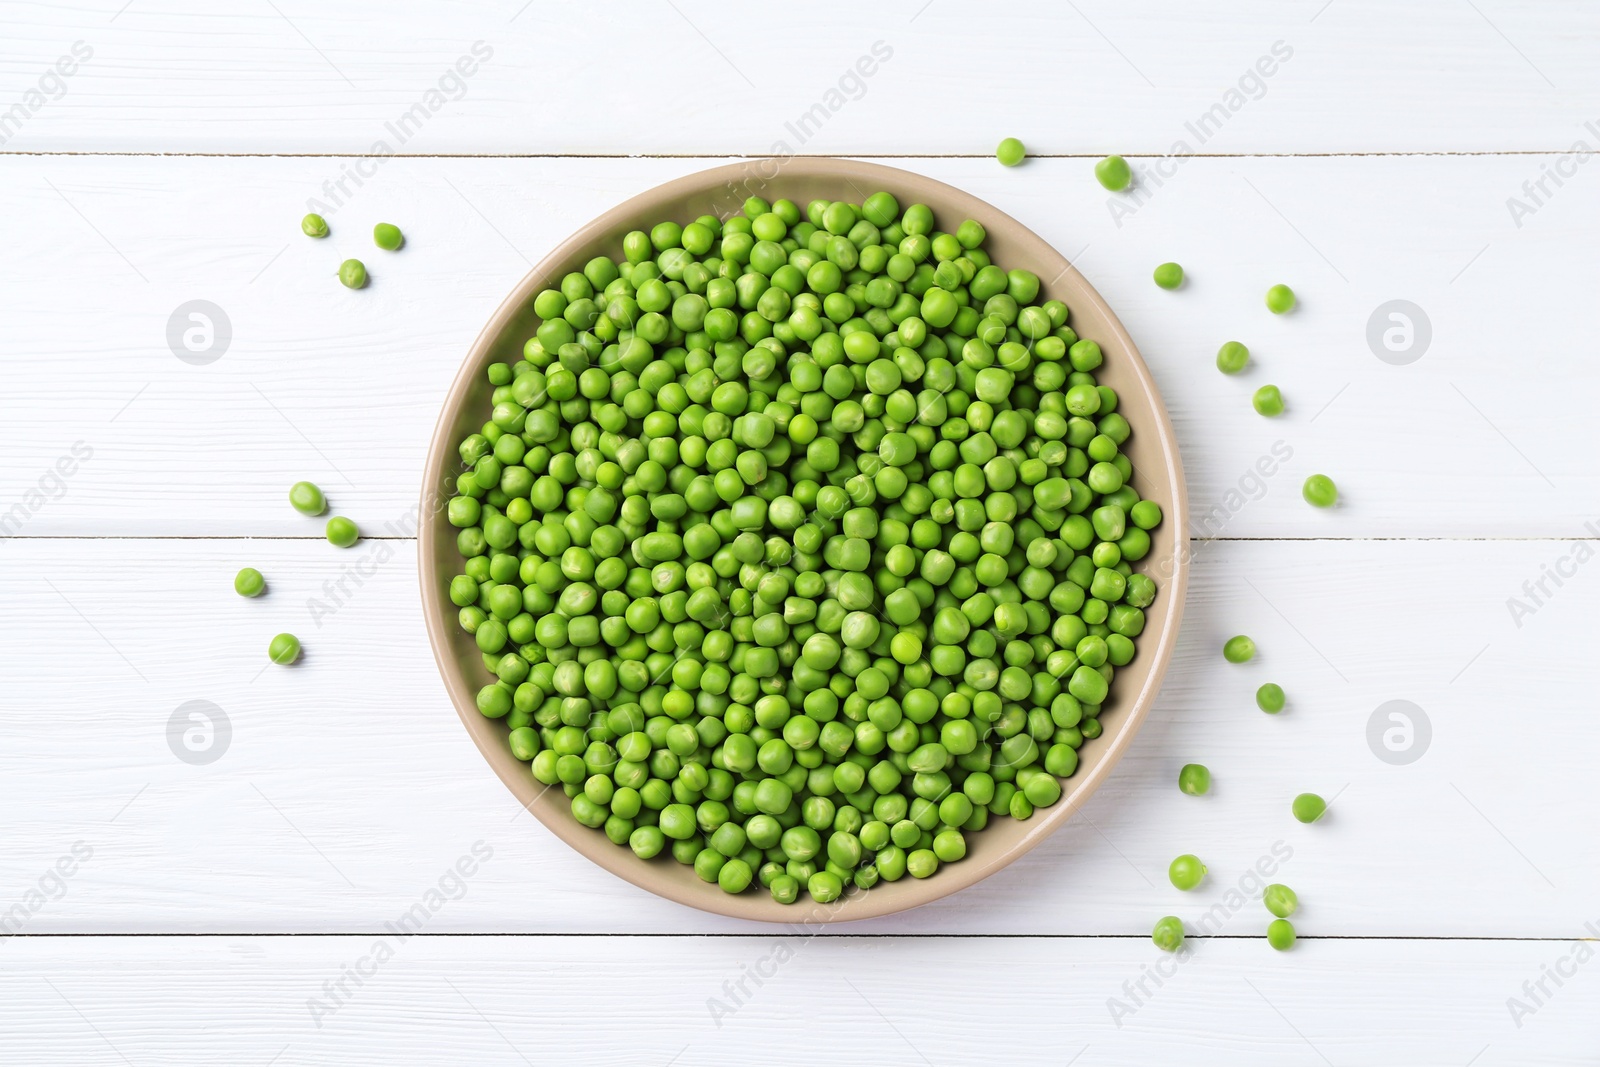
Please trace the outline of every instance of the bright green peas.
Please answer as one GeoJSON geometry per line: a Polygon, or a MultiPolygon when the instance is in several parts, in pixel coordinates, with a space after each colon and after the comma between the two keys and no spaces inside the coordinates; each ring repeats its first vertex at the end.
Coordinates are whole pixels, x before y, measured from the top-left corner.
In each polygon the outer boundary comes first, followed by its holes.
{"type": "Polygon", "coordinates": [[[377,223],[373,232],[375,245],[381,249],[389,251],[395,251],[402,247],[404,240],[403,234],[398,227],[388,223],[377,223]]]}
{"type": "Polygon", "coordinates": [[[1124,477],[1122,471],[1112,463],[1101,462],[1093,465],[1086,474],[1084,480],[1089,488],[1097,493],[1106,494],[1116,492],[1124,485],[1124,477]]]}
{"type": "Polygon", "coordinates": [[[939,862],[955,862],[965,857],[967,850],[965,838],[958,829],[949,829],[936,834],[932,843],[932,853],[939,862]]]}
{"type": "Polygon", "coordinates": [[[338,278],[343,285],[351,289],[360,289],[366,287],[368,280],[368,275],[364,264],[356,259],[346,259],[341,265],[338,271],[338,278]]]}
{"type": "Polygon", "coordinates": [[[1216,359],[1217,368],[1223,373],[1232,375],[1239,373],[1245,368],[1249,361],[1249,349],[1241,343],[1236,341],[1227,341],[1220,347],[1216,359]]]}
{"type": "Polygon", "coordinates": [[[1071,695],[1084,704],[1098,705],[1103,703],[1109,688],[1107,680],[1097,669],[1081,664],[1074,671],[1068,684],[1068,690],[1071,695]]]}
{"type": "Polygon", "coordinates": [[[1298,895],[1288,886],[1274,883],[1267,886],[1263,896],[1263,903],[1269,912],[1279,918],[1287,918],[1298,909],[1298,895]]]}
{"type": "Polygon", "coordinates": [[[1223,655],[1228,662],[1237,664],[1247,662],[1254,657],[1256,649],[1252,639],[1244,635],[1236,635],[1226,641],[1223,647],[1223,655]]]}
{"type": "Polygon", "coordinates": [[[1185,277],[1183,268],[1175,262],[1167,262],[1157,266],[1153,273],[1153,278],[1156,284],[1163,289],[1172,290],[1181,286],[1185,277]]]}
{"type": "Polygon", "coordinates": [[[321,215],[311,213],[304,216],[301,224],[302,232],[308,236],[315,238],[322,238],[327,236],[329,229],[327,222],[321,215]]]}
{"type": "Polygon", "coordinates": [[[1204,878],[1207,868],[1198,857],[1191,854],[1184,854],[1175,858],[1169,866],[1169,880],[1174,887],[1186,891],[1196,888],[1204,878]]]}
{"type": "Polygon", "coordinates": [[[1101,408],[1101,396],[1094,386],[1086,384],[1073,385],[1065,394],[1065,403],[1068,411],[1074,415],[1084,417],[1095,414],[1101,408]]]}
{"type": "Polygon", "coordinates": [[[1325,813],[1327,806],[1326,801],[1318,795],[1313,793],[1303,793],[1296,796],[1292,801],[1291,808],[1292,813],[1297,820],[1303,823],[1312,823],[1318,821],[1325,813]]]}
{"type": "Polygon", "coordinates": [[[1335,483],[1325,475],[1313,474],[1306,479],[1302,491],[1303,498],[1314,506],[1322,508],[1332,507],[1337,501],[1338,495],[1335,483]]]}
{"type": "Polygon", "coordinates": [[[1268,309],[1274,314],[1283,314],[1291,310],[1296,306],[1297,300],[1293,290],[1288,286],[1280,283],[1272,286],[1266,293],[1265,302],[1268,309]]]}
{"type": "Polygon", "coordinates": [[[1210,790],[1211,776],[1208,768],[1200,764],[1186,764],[1179,770],[1178,783],[1180,791],[1188,795],[1195,796],[1203,795],[1210,790]]]}
{"type": "Polygon", "coordinates": [[[787,873],[775,876],[772,880],[769,889],[774,901],[785,905],[794,903],[798,898],[800,890],[800,881],[787,873]]]}
{"type": "Polygon", "coordinates": [[[360,536],[358,527],[353,521],[341,516],[334,516],[328,520],[325,530],[326,538],[329,543],[337,547],[347,548],[355,544],[360,536]]]}
{"type": "Polygon", "coordinates": [[[1269,943],[1275,950],[1286,951],[1294,945],[1296,938],[1296,933],[1292,924],[1286,918],[1278,918],[1269,923],[1267,937],[1269,943]]]}
{"type": "Polygon", "coordinates": [[[719,887],[726,893],[735,894],[743,892],[751,883],[753,875],[749,864],[741,859],[733,858],[726,861],[718,871],[717,880],[719,887]]]}
{"type": "Polygon", "coordinates": [[[629,846],[636,856],[642,859],[650,859],[660,854],[665,845],[666,837],[658,826],[641,826],[634,829],[628,839],[629,846]]]}
{"type": "MultiPolygon", "coordinates": [[[[234,580],[234,588],[237,594],[247,597],[257,597],[265,590],[265,581],[260,571],[254,568],[246,567],[239,571],[234,580]]],[[[468,583],[473,585],[473,600],[476,600],[476,583],[468,583]]],[[[454,583],[452,583],[452,593],[454,593],[454,583]]],[[[465,606],[463,603],[456,606],[465,606]]]]}
{"type": "Polygon", "coordinates": [[[1003,165],[1007,167],[1014,167],[1022,163],[1026,155],[1025,147],[1019,139],[1014,137],[1007,137],[1000,142],[996,151],[996,158],[1003,165]]]}
{"type": "Polygon", "coordinates": [[[829,871],[818,871],[810,876],[807,882],[807,891],[816,903],[829,903],[837,899],[843,892],[843,881],[839,876],[829,871]]]}
{"type": "Polygon", "coordinates": [[[274,663],[281,665],[289,665],[294,663],[299,659],[301,652],[301,645],[299,641],[293,634],[281,633],[272,638],[269,644],[269,659],[274,663]]]}
{"type": "Polygon", "coordinates": [[[1252,398],[1252,405],[1258,414],[1268,417],[1274,417],[1280,414],[1286,409],[1279,389],[1276,385],[1267,384],[1257,389],[1252,398]]]}
{"type": "Polygon", "coordinates": [[[659,826],[662,833],[676,842],[691,839],[697,832],[697,824],[694,810],[690,805],[682,803],[672,803],[662,809],[659,818],[659,826]]]}
{"type": "Polygon", "coordinates": [[[1158,503],[1148,500],[1141,500],[1133,505],[1127,514],[1134,526],[1144,530],[1150,530],[1159,525],[1162,519],[1162,511],[1158,503]]]}
{"type": "Polygon", "coordinates": [[[1020,791],[1035,808],[1051,806],[1062,797],[1062,787],[1054,775],[1047,773],[1036,773],[1029,776],[1020,791]]]}
{"type": "Polygon", "coordinates": [[[1156,922],[1152,934],[1152,940],[1156,947],[1167,952],[1175,952],[1183,945],[1184,933],[1182,920],[1175,916],[1165,916],[1156,922]]]}
{"type": "Polygon", "coordinates": [[[1097,162],[1094,167],[1094,173],[1098,182],[1109,191],[1121,191],[1127,188],[1132,180],[1131,169],[1125,160],[1117,155],[1111,155],[1097,162]]]}
{"type": "Polygon", "coordinates": [[[1258,688],[1256,695],[1256,702],[1260,710],[1269,714],[1276,714],[1282,711],[1285,706],[1286,700],[1284,690],[1275,683],[1266,683],[1258,688]]]}
{"type": "Polygon", "coordinates": [[[292,507],[301,513],[312,517],[320,515],[326,510],[327,504],[322,491],[313,483],[302,481],[292,485],[288,495],[292,507]]]}
{"type": "Polygon", "coordinates": [[[923,879],[931,876],[937,871],[939,864],[939,858],[932,849],[922,848],[910,852],[907,857],[907,870],[914,878],[923,879]]]}

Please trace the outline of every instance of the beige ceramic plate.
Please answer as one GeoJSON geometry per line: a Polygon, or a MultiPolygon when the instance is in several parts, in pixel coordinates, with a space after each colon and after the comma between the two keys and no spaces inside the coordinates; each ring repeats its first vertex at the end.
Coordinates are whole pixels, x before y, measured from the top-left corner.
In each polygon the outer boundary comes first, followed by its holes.
{"type": "Polygon", "coordinates": [[[551,831],[589,859],[644,889],[693,907],[741,918],[781,922],[856,920],[904,911],[968,887],[1017,859],[1062,825],[1105,779],[1129,746],[1156,696],[1175,645],[1187,584],[1186,497],[1179,456],[1170,420],[1146,366],[1123,327],[1091,286],[1055,249],[1015,220],[965,192],[922,176],[885,166],[826,158],[793,158],[786,161],[754,160],[710,169],[666,183],[602,214],[555,249],[510,294],[473,344],[445,400],[426,464],[419,546],[422,598],[431,644],[452,701],[476,745],[504,783],[551,831]],[[1081,336],[1099,341],[1106,358],[1098,379],[1115,389],[1134,433],[1124,448],[1135,468],[1134,488],[1161,505],[1166,518],[1153,534],[1153,549],[1141,566],[1160,587],[1133,663],[1119,670],[1102,714],[1103,735],[1082,747],[1080,769],[1067,781],[1064,800],[1024,821],[998,819],[971,837],[968,857],[921,881],[908,877],[828,904],[778,905],[759,889],[729,896],[665,856],[646,862],[575,821],[561,789],[545,790],[509,751],[505,726],[478,713],[474,693],[490,680],[472,638],[460,631],[446,589],[461,563],[444,509],[460,466],[456,445],[488,418],[491,389],[484,370],[491,362],[515,360],[537,324],[531,305],[538,292],[600,253],[619,259],[621,235],[669,219],[685,223],[702,214],[731,215],[750,194],[804,204],[815,198],[861,200],[885,188],[903,204],[927,203],[945,230],[970,217],[988,230],[987,248],[997,265],[1031,270],[1044,280],[1043,296],[1062,299],[1071,309],[1071,324],[1081,336]]]}

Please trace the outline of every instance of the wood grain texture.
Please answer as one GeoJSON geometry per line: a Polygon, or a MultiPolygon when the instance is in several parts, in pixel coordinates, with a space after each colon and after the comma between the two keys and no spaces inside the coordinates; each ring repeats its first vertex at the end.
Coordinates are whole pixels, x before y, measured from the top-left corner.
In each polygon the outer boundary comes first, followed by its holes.
{"type": "Polygon", "coordinates": [[[17,99],[78,40],[94,54],[4,146],[10,150],[366,153],[380,140],[396,151],[432,153],[770,153],[776,145],[811,153],[991,153],[1002,136],[1017,135],[1037,152],[1169,152],[1177,140],[1200,152],[1564,150],[1593,118],[1600,79],[1591,60],[1600,37],[1600,13],[1584,5],[1425,2],[1398,6],[1367,0],[1248,1],[1214,9],[1168,0],[1131,7],[1094,0],[1071,4],[1024,0],[976,16],[955,0],[905,0],[869,5],[823,0],[798,15],[728,17],[706,0],[628,0],[581,13],[549,0],[389,4],[381,21],[355,0],[263,4],[102,0],[71,6],[14,0],[7,7],[6,96],[17,99]],[[463,79],[455,66],[477,41],[492,54],[463,79]]]}
{"type": "Polygon", "coordinates": [[[0,198],[8,207],[0,253],[0,627],[0,936],[0,983],[0,1062],[24,1064],[705,1063],[870,1058],[876,1063],[1564,1065],[1595,1062],[1596,831],[1592,800],[1595,580],[1588,563],[1600,520],[1591,278],[1600,225],[1589,146],[1600,145],[1600,8],[1494,0],[1074,3],[1023,0],[980,12],[949,0],[719,9],[703,0],[564,6],[545,1],[356,1],[0,0],[0,198]],[[546,833],[494,780],[447,704],[422,631],[410,518],[439,401],[472,337],[513,283],[563,237],[616,201],[734,154],[868,154],[966,188],[1029,225],[1075,260],[1126,324],[1158,379],[1180,435],[1199,540],[1185,628],[1160,704],[1111,782],[1047,844],[973,889],[907,915],[810,931],[736,923],[666,903],[603,873],[546,833]],[[209,366],[181,363],[167,341],[174,310],[195,299],[222,307],[232,339],[209,366]],[[1396,299],[1423,309],[1432,344],[1409,366],[1380,362],[1367,338],[1375,312],[1396,299]],[[340,553],[282,500],[296,479],[316,479],[370,539],[340,553]],[[1299,890],[1301,944],[1284,956],[1263,945],[1256,867],[1299,890]],[[1432,736],[1415,763],[1385,762],[1380,706],[1401,699],[1432,736]],[[1216,932],[1175,968],[1147,940],[1154,918],[1171,913],[1216,932]],[[184,748],[182,706],[199,699],[220,708],[213,763],[184,748]],[[1111,197],[1091,180],[1092,160],[1115,150],[1141,171],[1134,194],[1111,197]],[[1185,850],[1204,857],[1211,876],[1191,895],[1165,883],[1166,862],[1185,850]],[[307,659],[289,671],[266,664],[267,639],[285,629],[305,639],[307,659]],[[1314,512],[1298,496],[1314,469],[1340,482],[1341,508],[1314,512]],[[1287,802],[1304,789],[1335,799],[1322,824],[1295,824],[1287,802]],[[1271,423],[1250,411],[1248,394],[1267,381],[1283,388],[1289,412],[1271,423]],[[1229,338],[1252,347],[1251,370],[1228,380],[1211,362],[1229,338]],[[1173,779],[1189,760],[1213,769],[1211,795],[1183,797],[1173,779]],[[1046,156],[1007,171],[989,156],[1007,134],[1046,156]],[[347,255],[368,261],[373,287],[350,294],[332,276],[347,255]],[[1261,294],[1282,280],[1302,297],[1294,316],[1267,316],[1261,294]],[[268,574],[264,600],[234,597],[230,579],[246,563],[268,574]],[[380,219],[406,229],[406,251],[380,254],[366,236],[380,219]],[[1262,716],[1250,696],[1267,679],[1289,690],[1285,714],[1262,716]],[[1217,652],[1238,631],[1254,635],[1262,654],[1239,668],[1217,652]],[[1152,286],[1150,269],[1175,258],[1191,278],[1176,294],[1152,286]],[[295,229],[313,199],[335,231],[316,243],[295,229]],[[402,920],[431,936],[387,939],[402,920]]]}
{"type": "MultiPolygon", "coordinates": [[[[21,932],[365,931],[397,918],[477,840],[496,856],[435,927],[445,931],[680,932],[759,930],[657,900],[587,863],[520,810],[472,747],[444,695],[422,632],[410,542],[367,542],[343,552],[313,540],[22,540],[10,542],[0,563],[0,592],[18,626],[0,654],[8,742],[0,752],[0,809],[8,813],[0,885],[15,900],[80,839],[95,851],[63,896],[27,916],[21,932]],[[222,757],[205,766],[180,762],[168,744],[169,719],[189,700],[213,701],[232,726],[222,757]],[[306,659],[288,670],[266,662],[267,639],[285,629],[303,638],[306,659]],[[245,563],[264,571],[270,591],[259,601],[233,595],[230,577],[245,563]]],[[[1586,699],[1592,679],[1586,622],[1600,605],[1596,576],[1582,569],[1517,628],[1504,602],[1568,549],[1554,542],[1276,542],[1210,544],[1197,554],[1185,629],[1164,691],[1130,754],[1077,818],[1029,856],[970,890],[911,913],[842,929],[908,933],[1141,934],[1166,912],[1197,919],[1222,904],[1225,934],[1260,933],[1264,911],[1227,909],[1230,888],[1259,895],[1249,870],[1260,861],[1301,893],[1306,934],[1573,937],[1592,919],[1600,856],[1577,843],[1593,832],[1587,773],[1600,733],[1586,699]],[[1412,700],[1431,724],[1431,746],[1410,766],[1387,765],[1368,746],[1369,719],[1382,703],[1412,700]],[[1167,885],[1166,864],[1180,852],[1197,852],[1212,869],[1204,890],[1185,895],[1167,885]],[[1330,816],[1312,827],[1291,820],[1289,799],[1309,789],[1333,800],[1330,816]],[[1184,762],[1208,764],[1216,785],[1203,799],[1180,795],[1174,781],[1184,762]],[[1253,634],[1261,654],[1244,667],[1222,661],[1221,641],[1237,632],[1253,634]],[[1273,718],[1254,708],[1254,688],[1271,679],[1289,691],[1289,710],[1273,718]]]]}
{"type": "MultiPolygon", "coordinates": [[[[0,189],[13,209],[13,254],[0,267],[14,300],[0,327],[8,356],[0,368],[0,516],[27,499],[40,506],[0,532],[45,535],[313,535],[317,530],[282,505],[287,485],[303,477],[325,485],[338,508],[374,530],[413,507],[425,444],[447,384],[472,338],[516,280],[561,239],[606,206],[712,160],[390,160],[332,217],[333,237],[313,242],[295,228],[306,199],[349,160],[21,157],[0,171],[0,189]],[[182,363],[168,346],[169,318],[194,298],[219,304],[231,325],[231,345],[209,366],[182,363]],[[339,260],[355,254],[370,264],[373,286],[351,293],[332,278],[339,260]],[[371,223],[396,219],[409,237],[399,255],[371,247],[371,223]],[[49,471],[80,440],[95,454],[62,484],[49,471]]],[[[1589,323],[1574,313],[1589,300],[1580,251],[1600,240],[1600,202],[1573,187],[1515,228],[1503,204],[1548,158],[1486,157],[1193,159],[1127,215],[1112,220],[1106,206],[1132,203],[1098,189],[1086,160],[1044,160],[1011,172],[987,160],[922,159],[898,162],[968,189],[1030,225],[1075,260],[1129,328],[1156,376],[1179,431],[1198,537],[1582,537],[1596,513],[1599,380],[1589,323]],[[1390,366],[1368,349],[1368,319],[1397,297],[1419,304],[1431,324],[1432,344],[1414,364],[1390,366]],[[1344,504],[1332,514],[1305,507],[1298,487],[1315,470],[1340,483],[1344,504]],[[1252,367],[1233,379],[1215,371],[1214,352],[1229,338],[1252,347],[1252,367]],[[1281,386],[1289,411],[1273,421],[1251,411],[1250,392],[1267,381],[1281,386]],[[1302,305],[1288,317],[1267,314],[1261,295],[1280,279],[1296,287],[1302,305]],[[1185,263],[1190,281],[1176,293],[1154,287],[1149,270],[1167,258],[1185,263]]]]}
{"type": "Polygon", "coordinates": [[[126,1067],[127,1063],[442,1064],[794,1062],[861,1058],[892,1065],[996,1062],[1101,1067],[1158,1063],[1575,1065],[1593,1063],[1595,962],[1575,963],[1583,945],[1531,942],[1301,941],[1290,954],[1274,954],[1261,939],[1196,941],[1181,959],[1162,955],[1144,939],[927,939],[885,943],[781,931],[749,938],[112,938],[18,941],[9,945],[0,1015],[11,1063],[126,1067]],[[1556,965],[1570,973],[1517,1027],[1506,1002],[1556,965]]]}

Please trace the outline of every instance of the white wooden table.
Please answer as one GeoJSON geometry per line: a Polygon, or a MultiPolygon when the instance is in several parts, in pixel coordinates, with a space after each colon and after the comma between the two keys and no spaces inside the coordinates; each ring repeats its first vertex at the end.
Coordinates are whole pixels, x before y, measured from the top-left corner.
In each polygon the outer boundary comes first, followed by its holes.
{"type": "Polygon", "coordinates": [[[0,280],[0,591],[3,595],[0,906],[0,1062],[21,1064],[772,1063],[1319,1064],[1572,1064],[1600,1062],[1600,863],[1594,795],[1599,568],[1586,565],[1600,530],[1600,371],[1593,311],[1600,229],[1600,12],[1591,5],[1347,0],[1196,4],[823,2],[729,15],[707,1],[357,3],[347,0],[0,2],[0,280]],[[553,243],[615,201],[725,158],[778,151],[874,157],[963,186],[1030,224],[1075,259],[1128,325],[1157,376],[1181,436],[1200,543],[1185,630],[1159,706],[1113,780],[1049,843],[982,885],[911,914],[813,933],[724,921],[642,894],[562,847],[493,780],[449,708],[422,633],[410,519],[426,439],[458,360],[497,302],[553,243]],[[1303,899],[1295,951],[1271,952],[1259,903],[1228,902],[1265,856],[1303,899]],[[283,498],[298,478],[317,480],[368,535],[353,553],[333,552],[283,498]],[[169,318],[193,299],[222,308],[230,335],[220,359],[184,362],[168,343],[169,318]],[[1149,944],[1153,919],[1221,908],[1220,931],[1175,963],[1149,944]],[[1379,359],[1368,321],[1394,299],[1419,307],[1431,340],[1379,359]],[[221,709],[209,764],[175,757],[168,722],[194,699],[221,709]],[[1143,169],[1139,198],[1109,197],[1091,179],[1092,160],[1113,150],[1143,169]],[[1389,757],[1368,731],[1381,704],[1414,704],[1411,749],[1389,757]],[[1211,864],[1207,887],[1186,897],[1165,884],[1167,860],[1192,849],[1211,864]],[[308,655],[297,670],[263,670],[268,635],[300,632],[308,655]],[[1319,469],[1339,481],[1344,504],[1329,514],[1300,501],[1299,481],[1319,469]],[[1324,824],[1293,823],[1286,800],[1304,789],[1338,797],[1324,824]],[[1176,768],[1192,760],[1212,767],[1217,788],[1201,801],[1176,792],[1176,768]],[[374,286],[354,295],[332,280],[337,260],[358,253],[373,265],[374,286]],[[1235,337],[1256,353],[1240,380],[1215,372],[1214,350],[1235,337]],[[1275,422],[1250,412],[1249,392],[1272,380],[1290,405],[1275,422]],[[229,579],[245,563],[270,576],[264,601],[236,598],[229,579]],[[404,255],[372,253],[367,235],[379,219],[405,228],[404,255]],[[1221,639],[1252,633],[1262,654],[1243,669],[1220,660],[1221,639]],[[1283,280],[1303,298],[1294,316],[1267,316],[1260,295],[1283,280]],[[1291,693],[1288,713],[1263,717],[1250,696],[1267,679],[1291,693]],[[1014,133],[1036,154],[1015,171],[991,159],[996,141],[1014,133]],[[1151,285],[1150,268],[1172,258],[1190,270],[1178,294],[1151,285]],[[398,940],[385,928],[420,902],[431,914],[421,934],[398,940]],[[313,198],[335,228],[320,244],[296,232],[313,198]],[[372,575],[331,605],[323,589],[362,559],[372,575]],[[1252,472],[1275,448],[1293,453],[1270,478],[1252,472]]]}

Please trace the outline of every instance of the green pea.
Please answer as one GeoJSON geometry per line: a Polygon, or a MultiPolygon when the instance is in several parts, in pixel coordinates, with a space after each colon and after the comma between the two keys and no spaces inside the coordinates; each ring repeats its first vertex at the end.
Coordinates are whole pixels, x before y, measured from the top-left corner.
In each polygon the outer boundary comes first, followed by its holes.
{"type": "Polygon", "coordinates": [[[1157,921],[1153,928],[1152,941],[1160,949],[1167,952],[1176,952],[1182,946],[1184,939],[1184,930],[1182,920],[1175,916],[1165,916],[1157,921]]]}
{"type": "Polygon", "coordinates": [[[1260,710],[1269,714],[1276,714],[1282,711],[1285,706],[1286,700],[1284,690],[1275,683],[1266,683],[1258,688],[1255,699],[1260,710]]]}
{"type": "Polygon", "coordinates": [[[1175,858],[1169,866],[1169,879],[1174,887],[1187,891],[1196,888],[1204,878],[1207,869],[1197,856],[1190,854],[1184,854],[1175,858]]]}
{"type": "Polygon", "coordinates": [[[1271,914],[1280,918],[1287,918],[1298,909],[1298,895],[1290,888],[1281,884],[1274,883],[1267,886],[1264,891],[1263,898],[1264,905],[1271,914]]]}
{"type": "Polygon", "coordinates": [[[269,644],[269,659],[274,663],[282,665],[289,665],[295,663],[301,656],[301,643],[293,634],[281,633],[272,638],[269,644]]]}
{"type": "Polygon", "coordinates": [[[310,213],[303,217],[301,227],[304,234],[314,238],[322,238],[327,236],[329,229],[327,222],[320,214],[310,213]]]}
{"type": "Polygon", "coordinates": [[[1334,481],[1322,474],[1313,474],[1306,479],[1302,491],[1303,498],[1315,507],[1325,508],[1334,506],[1339,498],[1334,481]]]}
{"type": "Polygon", "coordinates": [[[1241,343],[1236,341],[1228,341],[1221,346],[1216,357],[1216,366],[1223,373],[1232,375],[1242,372],[1249,362],[1249,349],[1241,343]]]}
{"type": "Polygon", "coordinates": [[[381,249],[389,251],[396,251],[404,244],[404,238],[398,227],[388,223],[377,223],[374,228],[374,243],[381,249]]]}
{"type": "Polygon", "coordinates": [[[325,533],[327,541],[336,547],[347,548],[355,544],[360,536],[358,526],[351,520],[341,516],[333,516],[327,521],[325,533]]]}
{"type": "Polygon", "coordinates": [[[1294,798],[1291,805],[1291,811],[1297,821],[1304,823],[1312,823],[1321,819],[1326,811],[1327,805],[1324,799],[1315,793],[1301,793],[1294,798]]]}
{"type": "Polygon", "coordinates": [[[1183,283],[1185,276],[1183,268],[1175,262],[1167,262],[1157,266],[1153,273],[1153,278],[1156,284],[1163,289],[1172,290],[1180,287],[1183,283]]]}
{"type": "Polygon", "coordinates": [[[1286,951],[1294,945],[1296,938],[1296,933],[1292,924],[1286,918],[1278,918],[1269,923],[1267,937],[1269,943],[1275,950],[1286,951]]]}
{"type": "Polygon", "coordinates": [[[1285,407],[1279,388],[1275,385],[1267,384],[1257,389],[1253,395],[1252,402],[1254,408],[1258,414],[1268,417],[1274,417],[1282,413],[1285,407]]]}
{"type": "Polygon", "coordinates": [[[241,569],[237,574],[234,581],[234,589],[239,595],[247,597],[257,597],[265,590],[265,580],[260,571],[254,568],[247,567],[241,569]]]}
{"type": "Polygon", "coordinates": [[[1236,635],[1225,642],[1223,648],[1223,656],[1228,662],[1237,664],[1247,662],[1255,656],[1256,648],[1252,639],[1244,635],[1236,635]]]}
{"type": "Polygon", "coordinates": [[[1121,191],[1127,188],[1133,179],[1130,167],[1121,156],[1112,155],[1104,158],[1095,164],[1094,171],[1096,179],[1106,189],[1112,191],[1121,191]]]}
{"type": "Polygon", "coordinates": [[[1211,775],[1208,768],[1200,764],[1186,764],[1180,769],[1178,781],[1180,791],[1188,795],[1195,796],[1203,795],[1210,791],[1211,775]]]}
{"type": "Polygon", "coordinates": [[[1020,140],[1014,137],[1007,137],[1000,142],[996,152],[996,157],[1001,164],[1008,167],[1014,167],[1023,162],[1026,152],[1024,145],[1020,140]]]}
{"type": "Polygon", "coordinates": [[[303,514],[310,516],[320,516],[326,509],[327,505],[323,492],[313,483],[302,481],[290,486],[289,499],[292,507],[303,514]]]}
{"type": "Polygon", "coordinates": [[[1272,286],[1266,293],[1265,301],[1268,308],[1273,314],[1283,314],[1291,310],[1296,306],[1297,300],[1296,295],[1290,287],[1281,283],[1272,286]]]}
{"type": "Polygon", "coordinates": [[[359,289],[366,287],[368,280],[367,271],[363,263],[356,259],[347,259],[341,265],[338,272],[339,281],[348,288],[359,289]]]}

